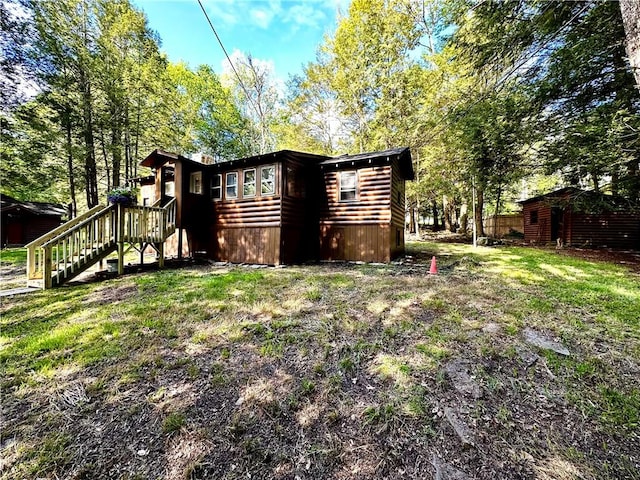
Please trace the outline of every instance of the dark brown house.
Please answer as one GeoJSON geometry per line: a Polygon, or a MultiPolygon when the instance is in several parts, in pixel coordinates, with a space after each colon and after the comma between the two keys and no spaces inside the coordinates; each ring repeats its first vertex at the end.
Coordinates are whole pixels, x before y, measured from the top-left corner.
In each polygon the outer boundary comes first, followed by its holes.
{"type": "Polygon", "coordinates": [[[631,211],[622,207],[618,199],[609,195],[568,187],[520,202],[523,208],[524,222],[524,238],[526,242],[543,244],[554,243],[559,239],[566,245],[586,245],[590,246],[632,249],[640,249],[640,213],[631,211]]]}
{"type": "Polygon", "coordinates": [[[62,223],[62,217],[66,215],[66,210],[63,205],[51,203],[20,201],[5,195],[0,194],[1,239],[2,246],[22,246],[26,244],[57,227],[62,223]]]}
{"type": "Polygon", "coordinates": [[[405,180],[414,179],[409,148],[364,154],[329,157],[286,150],[220,163],[206,164],[156,149],[141,164],[154,169],[155,182],[142,188],[143,201],[151,203],[176,197],[178,235],[185,230],[191,253],[223,261],[278,265],[314,260],[346,260],[387,262],[404,252],[405,180]]]}

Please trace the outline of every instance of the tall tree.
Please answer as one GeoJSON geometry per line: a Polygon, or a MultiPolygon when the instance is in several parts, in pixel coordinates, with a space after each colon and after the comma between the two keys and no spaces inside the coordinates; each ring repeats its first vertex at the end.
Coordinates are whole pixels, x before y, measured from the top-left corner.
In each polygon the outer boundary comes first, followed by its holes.
{"type": "Polygon", "coordinates": [[[629,62],[632,68],[634,74],[637,87],[640,88],[640,3],[635,0],[620,0],[620,7],[626,35],[626,49],[628,56],[629,62]]]}

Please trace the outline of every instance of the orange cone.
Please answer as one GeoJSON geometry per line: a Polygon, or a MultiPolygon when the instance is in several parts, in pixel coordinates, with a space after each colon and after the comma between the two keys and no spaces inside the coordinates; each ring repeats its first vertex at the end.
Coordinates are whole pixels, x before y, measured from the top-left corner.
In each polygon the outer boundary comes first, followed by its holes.
{"type": "Polygon", "coordinates": [[[438,273],[436,262],[436,258],[437,257],[433,256],[431,262],[430,271],[429,269],[429,274],[435,275],[439,274],[438,273]]]}

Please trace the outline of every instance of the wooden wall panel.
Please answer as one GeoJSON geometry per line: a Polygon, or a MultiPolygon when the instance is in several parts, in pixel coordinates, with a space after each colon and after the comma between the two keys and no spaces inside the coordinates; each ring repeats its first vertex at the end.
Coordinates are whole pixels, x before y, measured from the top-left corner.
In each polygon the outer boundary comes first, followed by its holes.
{"type": "Polygon", "coordinates": [[[391,193],[391,166],[361,168],[357,170],[358,180],[358,195],[356,201],[348,202],[339,202],[338,172],[334,171],[324,172],[323,176],[324,186],[321,197],[320,212],[320,220],[324,223],[333,223],[342,225],[355,224],[372,224],[389,223],[391,219],[390,199],[391,193]]]}
{"type": "Polygon", "coordinates": [[[241,228],[218,228],[216,232],[217,242],[217,248],[215,258],[221,261],[227,261],[235,263],[246,263],[276,265],[281,263],[280,254],[280,249],[281,231],[279,227],[245,227],[241,228]]]}
{"type": "Polygon", "coordinates": [[[372,262],[386,262],[390,261],[389,235],[391,230],[388,224],[368,225],[340,225],[322,224],[320,228],[320,255],[322,260],[342,260],[372,262]]]}
{"type": "Polygon", "coordinates": [[[509,214],[505,215],[491,216],[484,219],[484,225],[485,233],[494,237],[501,237],[509,234],[512,230],[517,232],[524,233],[524,214],[509,214]]]}
{"type": "Polygon", "coordinates": [[[280,226],[281,222],[281,196],[272,196],[265,198],[257,198],[242,200],[232,200],[212,202],[215,213],[215,222],[217,226],[221,228],[230,227],[238,227],[242,226],[253,227],[259,226],[263,227],[272,226],[280,226]]]}
{"type": "Polygon", "coordinates": [[[524,239],[526,242],[547,243],[551,242],[551,207],[543,201],[536,201],[523,206],[524,224],[524,239]],[[537,211],[538,218],[536,223],[531,223],[531,211],[537,211]]]}
{"type": "MultiPolygon", "coordinates": [[[[391,224],[404,229],[405,227],[406,214],[405,209],[405,181],[402,177],[400,171],[399,160],[396,159],[392,165],[391,188],[391,224]]],[[[395,236],[392,244],[393,246],[395,243],[395,236]]]]}
{"type": "Polygon", "coordinates": [[[633,249],[640,249],[640,214],[617,212],[609,212],[600,214],[585,214],[573,213],[571,236],[566,240],[573,245],[588,245],[596,247],[603,247],[633,249]]]}

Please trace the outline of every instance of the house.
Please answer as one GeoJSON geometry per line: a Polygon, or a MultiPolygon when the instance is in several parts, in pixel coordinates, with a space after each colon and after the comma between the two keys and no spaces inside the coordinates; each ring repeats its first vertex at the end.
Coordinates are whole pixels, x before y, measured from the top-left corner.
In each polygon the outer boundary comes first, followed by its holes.
{"type": "Polygon", "coordinates": [[[57,227],[62,223],[62,218],[67,212],[63,205],[52,203],[20,201],[6,195],[0,194],[0,211],[2,236],[1,240],[2,246],[22,246],[26,244],[57,227]]]}
{"type": "Polygon", "coordinates": [[[405,181],[414,179],[409,148],[401,148],[379,152],[331,157],[286,150],[218,163],[202,163],[176,154],[155,150],[141,164],[154,170],[153,180],[140,181],[143,202],[163,204],[171,198],[176,198],[177,252],[183,251],[184,233],[191,253],[222,261],[276,265],[318,260],[348,260],[374,262],[387,262],[404,253],[405,181]]]}
{"type": "Polygon", "coordinates": [[[524,218],[524,241],[532,243],[556,243],[559,239],[566,245],[587,245],[591,246],[632,249],[640,249],[640,213],[632,211],[617,198],[613,196],[591,191],[585,191],[572,187],[567,187],[519,202],[522,206],[524,218]]]}

